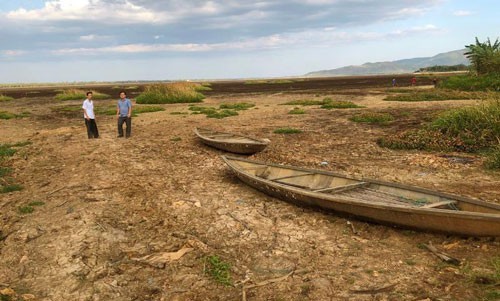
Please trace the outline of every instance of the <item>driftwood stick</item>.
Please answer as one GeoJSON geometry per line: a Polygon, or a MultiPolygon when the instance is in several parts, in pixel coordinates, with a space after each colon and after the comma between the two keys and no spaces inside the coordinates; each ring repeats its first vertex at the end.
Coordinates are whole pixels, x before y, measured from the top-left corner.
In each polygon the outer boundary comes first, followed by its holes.
{"type": "Polygon", "coordinates": [[[430,244],[423,244],[424,248],[425,247],[432,253],[439,258],[447,263],[454,265],[460,265],[461,261],[453,257],[446,253],[439,251],[433,246],[431,242],[428,243],[430,244]]]}
{"type": "Polygon", "coordinates": [[[355,228],[353,223],[349,221],[347,221],[347,224],[350,226],[353,233],[353,234],[357,234],[357,232],[355,228]]]}
{"type": "Polygon", "coordinates": [[[392,290],[397,284],[398,283],[394,283],[383,287],[370,289],[366,289],[356,290],[350,289],[350,292],[357,294],[374,294],[384,292],[388,292],[392,290]]]}
{"type": "Polygon", "coordinates": [[[295,270],[289,273],[284,276],[277,278],[270,279],[251,285],[247,285],[242,287],[242,301],[247,301],[246,296],[246,290],[249,289],[253,288],[267,285],[273,283],[280,282],[285,280],[289,277],[293,275],[295,272],[295,270]]]}

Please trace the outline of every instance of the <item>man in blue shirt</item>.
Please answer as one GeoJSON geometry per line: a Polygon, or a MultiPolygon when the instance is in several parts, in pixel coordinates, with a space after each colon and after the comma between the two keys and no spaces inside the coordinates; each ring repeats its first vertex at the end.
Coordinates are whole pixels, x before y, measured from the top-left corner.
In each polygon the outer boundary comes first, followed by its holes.
{"type": "Polygon", "coordinates": [[[131,134],[131,123],[132,105],[130,99],[126,98],[126,92],[121,90],[120,94],[120,100],[118,100],[117,108],[118,128],[118,137],[123,137],[123,123],[127,124],[126,125],[126,133],[124,137],[129,138],[131,134]]]}

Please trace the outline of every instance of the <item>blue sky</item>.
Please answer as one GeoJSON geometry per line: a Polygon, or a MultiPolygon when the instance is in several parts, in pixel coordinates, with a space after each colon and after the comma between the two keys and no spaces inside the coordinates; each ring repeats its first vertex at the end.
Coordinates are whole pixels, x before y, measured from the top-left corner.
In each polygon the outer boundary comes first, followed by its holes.
{"type": "Polygon", "coordinates": [[[199,79],[295,76],[314,71],[373,62],[428,56],[459,49],[474,42],[474,38],[495,40],[500,34],[499,0],[476,1],[428,0],[293,0],[287,1],[271,0],[241,1],[229,0],[46,0],[22,1],[1,0],[0,8],[0,83],[142,80],[199,79]]]}

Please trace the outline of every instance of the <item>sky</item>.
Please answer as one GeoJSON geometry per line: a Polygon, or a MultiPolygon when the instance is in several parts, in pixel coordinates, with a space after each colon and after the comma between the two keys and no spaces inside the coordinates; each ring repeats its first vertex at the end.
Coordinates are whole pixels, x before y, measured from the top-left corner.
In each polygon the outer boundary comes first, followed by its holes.
{"type": "Polygon", "coordinates": [[[500,1],[496,0],[307,0],[282,1],[278,0],[211,0],[0,0],[0,83],[149,80],[214,79],[300,76],[309,72],[365,63],[431,56],[441,53],[461,49],[474,42],[476,36],[481,42],[488,38],[493,41],[500,36],[500,1]]]}

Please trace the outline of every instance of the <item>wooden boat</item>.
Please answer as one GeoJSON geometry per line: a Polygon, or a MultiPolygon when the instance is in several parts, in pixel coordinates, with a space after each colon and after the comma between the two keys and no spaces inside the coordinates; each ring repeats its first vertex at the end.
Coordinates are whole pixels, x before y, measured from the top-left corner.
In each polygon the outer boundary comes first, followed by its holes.
{"type": "Polygon", "coordinates": [[[301,205],[312,206],[356,216],[363,219],[379,223],[396,225],[404,227],[435,232],[450,233],[471,236],[500,236],[500,205],[458,196],[405,185],[374,180],[350,178],[335,173],[260,162],[222,155],[223,159],[236,175],[240,179],[247,184],[269,195],[301,205]]]}
{"type": "Polygon", "coordinates": [[[209,129],[195,128],[194,133],[200,138],[202,142],[208,145],[224,151],[240,154],[252,154],[261,151],[267,147],[269,140],[262,140],[244,136],[240,135],[216,131],[209,129]]]}

